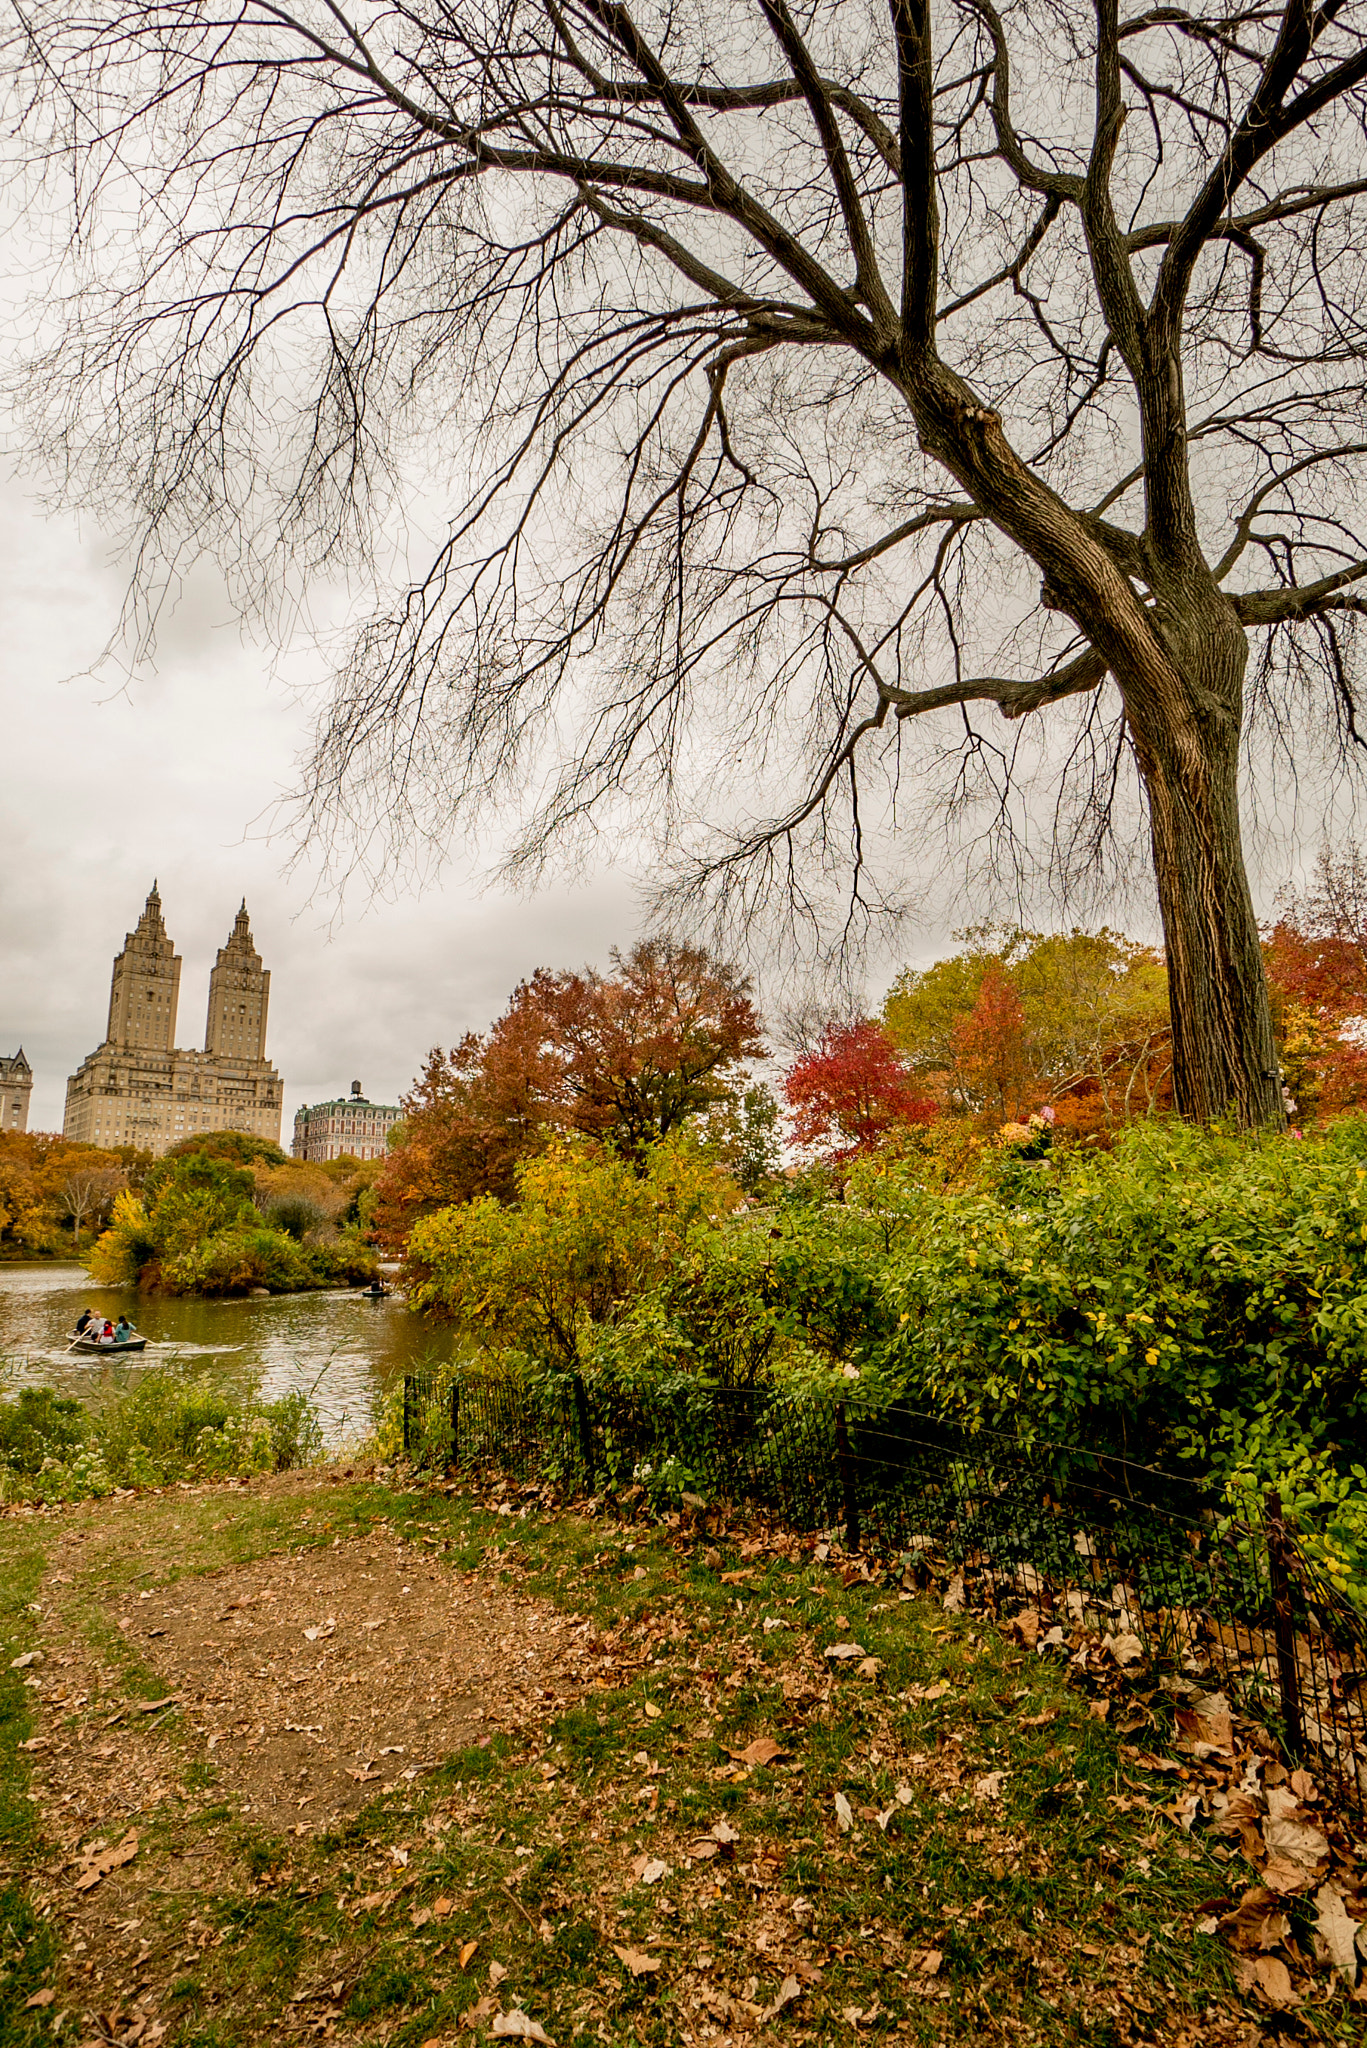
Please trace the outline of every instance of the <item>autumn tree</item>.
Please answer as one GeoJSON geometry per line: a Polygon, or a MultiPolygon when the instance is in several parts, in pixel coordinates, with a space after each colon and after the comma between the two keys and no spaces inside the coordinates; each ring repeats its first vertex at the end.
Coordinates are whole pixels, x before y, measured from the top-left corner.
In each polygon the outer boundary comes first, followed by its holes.
{"type": "Polygon", "coordinates": [[[434,1049],[412,1094],[403,1098],[404,1140],[392,1150],[377,1183],[376,1229],[388,1242],[402,1241],[418,1215],[484,1193],[511,1200],[519,1162],[558,1135],[592,1137],[639,1163],[646,1148],[745,1090],[744,1064],[765,1051],[748,981],[736,969],[689,942],[650,940],[611,954],[612,973],[539,970],[517,987],[507,1009],[486,1034],[470,1034],[449,1053],[434,1049]]]}
{"type": "Polygon", "coordinates": [[[1265,938],[1265,956],[1286,1083],[1298,1116],[1305,1119],[1367,1105],[1367,860],[1355,845],[1336,853],[1322,849],[1311,885],[1282,898],[1278,918],[1265,938]]]}
{"type": "Polygon", "coordinates": [[[880,1023],[866,1018],[853,1023],[832,1023],[809,1051],[799,1055],[783,1078],[782,1093],[791,1113],[791,1134],[794,1142],[835,1160],[846,1160],[874,1146],[899,1125],[931,1121],[938,1105],[926,1095],[880,1023]]]}
{"type": "Polygon", "coordinates": [[[1168,964],[1176,1102],[1185,1115],[1282,1121],[1271,1016],[1241,838],[1238,781],[1250,701],[1287,746],[1355,741],[1360,721],[1355,630],[1367,568],[1364,391],[1366,30],[1358,9],[1298,0],[1241,11],[985,0],[791,1],[535,0],[402,0],[379,11],[344,0],[35,0],[16,16],[22,139],[45,221],[67,205],[71,227],[38,285],[23,384],[31,442],[61,494],[125,532],[137,569],[133,618],[152,633],[158,588],[212,548],[243,602],[276,607],[300,579],[360,558],[381,588],[339,674],[300,796],[303,817],[365,865],[415,859],[513,805],[512,863],[536,867],[564,834],[644,826],[686,892],[821,925],[842,870],[855,913],[871,899],[870,787],[904,763],[948,761],[957,799],[1009,824],[1017,756],[1062,761],[1049,857],[1057,877],[1102,865],[1112,804],[1131,776],[1144,800],[1168,964]],[[427,493],[441,537],[411,583],[388,592],[376,563],[412,556],[385,521],[427,493]]]}
{"type": "Polygon", "coordinates": [[[1170,1105],[1171,1048],[1165,967],[1152,949],[1110,930],[1048,934],[983,926],[960,935],[969,942],[962,950],[921,970],[903,970],[885,997],[883,1018],[890,1035],[927,1088],[956,1110],[995,1108],[1004,1116],[1063,1101],[1088,1101],[1095,1107],[1081,1120],[1090,1127],[1111,1129],[1131,1116],[1170,1105]]]}

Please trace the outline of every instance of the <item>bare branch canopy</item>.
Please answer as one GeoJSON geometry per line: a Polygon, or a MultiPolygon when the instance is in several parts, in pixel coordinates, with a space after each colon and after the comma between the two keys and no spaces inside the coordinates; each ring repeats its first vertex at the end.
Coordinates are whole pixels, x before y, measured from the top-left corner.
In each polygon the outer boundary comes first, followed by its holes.
{"type": "Polygon", "coordinates": [[[860,776],[896,776],[907,734],[1000,797],[1028,720],[1071,718],[1092,778],[1074,808],[1073,845],[1091,849],[1126,763],[1145,801],[1172,988],[1176,1095],[1184,1111],[1276,1124],[1282,1105],[1238,810],[1250,651],[1264,701],[1357,743],[1357,622],[1367,598],[1365,23],[1338,0],[1197,12],[1100,0],[726,0],[297,0],[20,0],[14,14],[25,175],[69,206],[35,312],[19,390],[33,446],[68,496],[123,521],[146,593],[196,550],[213,549],[259,602],[291,574],[360,560],[378,581],[384,552],[432,531],[428,555],[354,637],[320,727],[302,801],[318,829],[344,820],[367,858],[448,835],[493,805],[520,804],[524,862],[595,817],[645,814],[691,887],[810,904],[840,855],[864,887],[860,776]]]}

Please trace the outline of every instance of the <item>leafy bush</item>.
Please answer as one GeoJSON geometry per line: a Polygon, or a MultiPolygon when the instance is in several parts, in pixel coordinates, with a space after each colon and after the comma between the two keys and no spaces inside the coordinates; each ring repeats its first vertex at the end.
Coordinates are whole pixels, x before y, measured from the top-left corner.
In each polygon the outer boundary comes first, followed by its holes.
{"type": "Polygon", "coordinates": [[[89,1265],[93,1277],[107,1285],[159,1285],[174,1293],[233,1294],[260,1287],[274,1293],[315,1288],[374,1278],[377,1255],[351,1231],[329,1244],[307,1245],[298,1241],[321,1215],[314,1204],[300,1199],[280,1201],[264,1219],[254,1206],[255,1181],[249,1168],[197,1152],[163,1159],[149,1172],[141,1199],[125,1191],[116,1198],[110,1229],[98,1240],[89,1265]]]}
{"type": "Polygon", "coordinates": [[[518,1202],[506,1207],[490,1195],[439,1211],[415,1225],[406,1249],[413,1306],[484,1328],[493,1340],[566,1365],[577,1362],[582,1333],[615,1321],[639,1294],[675,1267],[691,1242],[740,1200],[739,1190],[687,1138],[675,1137],[648,1148],[637,1167],[585,1143],[556,1148],[517,1166],[518,1202]]]}
{"type": "Polygon", "coordinates": [[[305,1197],[296,1195],[283,1197],[268,1203],[263,1213],[268,1226],[275,1231],[281,1232],[302,1243],[310,1234],[325,1226],[328,1220],[322,1207],[305,1197]]]}
{"type": "Polygon", "coordinates": [[[47,1388],[25,1388],[13,1402],[0,1402],[0,1466],[18,1473],[36,1474],[47,1459],[69,1457],[84,1441],[88,1430],[85,1412],[78,1400],[60,1397],[47,1388]]]}

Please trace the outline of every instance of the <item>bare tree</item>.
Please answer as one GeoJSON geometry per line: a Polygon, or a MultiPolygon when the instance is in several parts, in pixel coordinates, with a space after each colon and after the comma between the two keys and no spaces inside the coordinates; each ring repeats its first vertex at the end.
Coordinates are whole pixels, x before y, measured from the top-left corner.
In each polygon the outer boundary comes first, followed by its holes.
{"type": "Polygon", "coordinates": [[[1273,1038],[1239,824],[1240,739],[1262,716],[1287,745],[1317,725],[1358,745],[1353,628],[1362,609],[1366,32],[1342,0],[1188,9],[1105,0],[647,0],[639,14],[608,0],[19,0],[32,165],[75,193],[75,226],[41,306],[26,382],[35,438],[72,497],[130,520],[144,593],[195,550],[212,546],[258,594],[280,580],[269,543],[307,570],[390,543],[404,463],[425,459],[425,487],[457,493],[429,564],[360,633],[340,673],[307,782],[312,819],[359,830],[361,861],[443,837],[488,804],[533,789],[517,846],[528,861],[582,821],[642,798],[697,888],[811,907],[843,859],[857,900],[866,886],[859,775],[898,773],[900,739],[916,728],[969,792],[1006,794],[1027,715],[1070,721],[1063,743],[1083,778],[1063,788],[1053,834],[1059,860],[1099,858],[1114,790],[1134,771],[1144,792],[1168,956],[1177,1103],[1189,1115],[1282,1120],[1273,1038]],[[700,840],[699,788],[722,834],[700,840]]]}
{"type": "Polygon", "coordinates": [[[127,1185],[126,1175],[119,1169],[107,1167],[78,1168],[67,1176],[61,1188],[62,1202],[73,1222],[75,1247],[80,1248],[82,1224],[89,1216],[96,1225],[104,1220],[117,1193],[127,1185]]]}

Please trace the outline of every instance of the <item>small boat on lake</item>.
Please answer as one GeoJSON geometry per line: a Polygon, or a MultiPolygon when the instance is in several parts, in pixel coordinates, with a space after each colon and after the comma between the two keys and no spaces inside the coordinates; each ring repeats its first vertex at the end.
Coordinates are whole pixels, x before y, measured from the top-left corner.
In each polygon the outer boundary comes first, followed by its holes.
{"type": "Polygon", "coordinates": [[[105,1340],[87,1330],[77,1334],[68,1347],[69,1351],[105,1356],[144,1351],[149,1340],[135,1330],[125,1337],[105,1340]]]}

